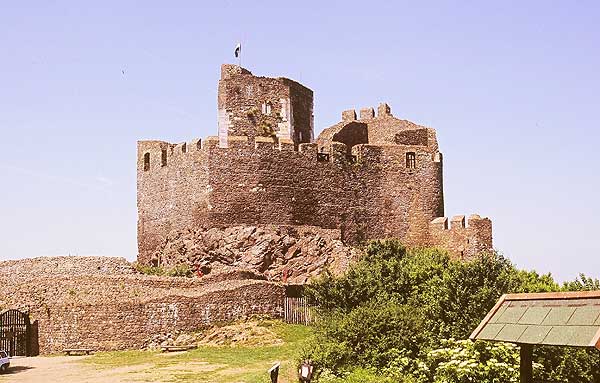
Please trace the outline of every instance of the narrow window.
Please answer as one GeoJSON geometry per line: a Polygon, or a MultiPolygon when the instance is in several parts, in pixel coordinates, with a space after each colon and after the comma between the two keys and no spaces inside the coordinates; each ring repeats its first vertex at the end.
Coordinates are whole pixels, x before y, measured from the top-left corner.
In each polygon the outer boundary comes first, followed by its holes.
{"type": "Polygon", "coordinates": [[[299,142],[302,142],[303,136],[302,137],[302,133],[300,130],[298,133],[299,142]]]}
{"type": "Polygon", "coordinates": [[[182,145],[182,153],[186,153],[187,151],[187,145],[188,144],[184,143],[182,145]]]}
{"type": "Polygon", "coordinates": [[[150,168],[150,153],[145,153],[144,156],[144,171],[148,171],[150,168]]]}
{"type": "Polygon", "coordinates": [[[410,169],[415,169],[416,167],[416,156],[414,152],[410,152],[406,153],[406,167],[410,169]]]}
{"type": "Polygon", "coordinates": [[[269,115],[271,114],[272,105],[271,102],[267,102],[266,105],[266,113],[264,114],[269,115]]]}
{"type": "Polygon", "coordinates": [[[162,167],[167,166],[167,150],[165,149],[162,150],[161,159],[161,165],[162,167]]]}

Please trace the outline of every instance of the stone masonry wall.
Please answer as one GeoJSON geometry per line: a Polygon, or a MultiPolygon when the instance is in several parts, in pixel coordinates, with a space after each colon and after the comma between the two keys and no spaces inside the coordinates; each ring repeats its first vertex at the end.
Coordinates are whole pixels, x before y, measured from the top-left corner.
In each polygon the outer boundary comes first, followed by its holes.
{"type": "Polygon", "coordinates": [[[490,218],[482,218],[477,215],[471,215],[468,220],[468,226],[465,225],[465,216],[454,216],[450,221],[450,227],[448,227],[448,218],[444,217],[437,218],[430,223],[430,245],[442,247],[460,259],[470,259],[480,252],[492,251],[492,226],[490,218]]]}
{"type": "Polygon", "coordinates": [[[146,340],[156,334],[177,331],[193,331],[215,323],[239,319],[254,314],[281,317],[285,290],[283,286],[262,280],[223,280],[219,278],[175,278],[147,276],[128,272],[124,274],[119,270],[111,271],[102,267],[107,262],[114,262],[114,258],[90,262],[86,257],[61,257],[9,262],[0,262],[0,283],[3,287],[3,293],[0,297],[0,312],[11,307],[29,311],[31,320],[38,322],[40,352],[43,354],[61,352],[64,348],[82,347],[100,350],[117,350],[143,347],[146,340]],[[37,270],[43,270],[43,266],[58,265],[56,274],[49,268],[36,274],[10,273],[16,269],[25,270],[18,262],[23,262],[37,270]]]}
{"type": "Polygon", "coordinates": [[[313,129],[313,91],[291,80],[284,78],[273,78],[253,76],[249,71],[234,65],[223,65],[221,70],[222,74],[218,87],[218,115],[220,146],[227,147],[227,136],[246,136],[251,143],[257,137],[274,137],[291,140],[295,146],[304,142],[311,142],[313,129]]]}
{"type": "Polygon", "coordinates": [[[280,142],[278,146],[273,140],[263,140],[251,143],[244,139],[229,137],[229,148],[219,148],[212,139],[203,141],[201,150],[190,144],[191,151],[167,156],[167,166],[160,166],[160,148],[171,144],[156,142],[140,142],[138,156],[138,228],[139,260],[146,264],[156,248],[172,231],[241,225],[268,225],[311,226],[341,230],[343,240],[350,243],[368,239],[395,237],[404,240],[408,245],[427,242],[430,221],[443,214],[442,173],[441,159],[427,146],[385,145],[356,145],[351,149],[355,159],[348,158],[346,145],[339,143],[329,144],[327,161],[318,161],[317,144],[301,144],[298,152],[280,142]],[[406,152],[415,153],[416,165],[414,169],[406,168],[406,152]],[[150,170],[144,171],[144,153],[150,153],[150,170]]]}

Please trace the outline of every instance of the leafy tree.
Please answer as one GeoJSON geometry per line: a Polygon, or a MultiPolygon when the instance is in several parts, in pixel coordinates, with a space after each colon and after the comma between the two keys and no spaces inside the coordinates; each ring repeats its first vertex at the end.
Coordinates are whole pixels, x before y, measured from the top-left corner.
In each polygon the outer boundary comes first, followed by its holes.
{"type": "Polygon", "coordinates": [[[562,291],[587,291],[600,290],[600,281],[597,279],[593,279],[588,277],[587,278],[585,274],[581,273],[574,281],[568,281],[563,283],[562,291]]]}
{"type": "MultiPolygon", "coordinates": [[[[429,248],[407,249],[396,240],[373,241],[365,247],[362,259],[351,266],[347,273],[337,278],[327,273],[307,287],[307,294],[317,303],[321,320],[318,325],[310,355],[329,379],[333,376],[346,377],[348,383],[359,376],[366,382],[375,370],[397,382],[512,382],[516,377],[514,369],[516,350],[508,346],[465,341],[443,341],[443,339],[466,339],[502,295],[508,293],[586,290],[600,290],[600,281],[581,275],[574,281],[559,286],[550,275],[516,269],[512,263],[498,253],[482,254],[467,262],[452,260],[445,251],[429,248]]],[[[540,347],[535,355],[543,368],[535,369],[539,378],[560,381],[600,382],[600,360],[598,351],[591,351],[540,347]]]]}

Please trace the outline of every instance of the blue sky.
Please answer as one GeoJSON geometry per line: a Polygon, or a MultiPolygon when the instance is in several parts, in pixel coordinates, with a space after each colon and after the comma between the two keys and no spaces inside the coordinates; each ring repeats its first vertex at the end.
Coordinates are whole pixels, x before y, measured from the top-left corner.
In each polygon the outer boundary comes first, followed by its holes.
{"type": "Polygon", "coordinates": [[[436,128],[444,160],[446,215],[478,213],[493,219],[495,247],[521,267],[551,273],[561,280],[573,278],[580,272],[600,278],[600,204],[597,194],[600,184],[596,145],[600,135],[600,48],[600,3],[593,1],[439,1],[331,2],[237,1],[103,1],[93,2],[69,1],[5,1],[0,6],[0,127],[3,141],[2,184],[0,191],[0,259],[66,254],[122,256],[132,260],[136,257],[135,151],[137,139],[161,139],[178,142],[216,134],[216,87],[221,62],[234,62],[233,49],[240,39],[243,44],[243,65],[257,74],[291,77],[315,90],[315,133],[337,122],[343,109],[367,107],[386,101],[396,116],[436,128]]]}

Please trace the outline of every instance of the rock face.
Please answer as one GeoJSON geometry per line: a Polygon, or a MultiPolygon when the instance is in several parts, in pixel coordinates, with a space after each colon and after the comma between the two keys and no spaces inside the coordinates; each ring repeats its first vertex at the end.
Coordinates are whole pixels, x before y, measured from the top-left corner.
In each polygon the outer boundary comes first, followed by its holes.
{"type": "Polygon", "coordinates": [[[321,273],[327,268],[336,275],[346,269],[350,261],[358,255],[358,251],[343,244],[339,237],[339,231],[308,227],[274,227],[236,226],[223,229],[214,228],[206,230],[188,230],[184,232],[173,231],[156,250],[150,261],[155,265],[171,267],[184,263],[189,265],[196,270],[201,270],[204,274],[216,271],[225,271],[231,269],[245,269],[264,274],[268,280],[292,283],[305,283],[308,279],[321,273]]]}

